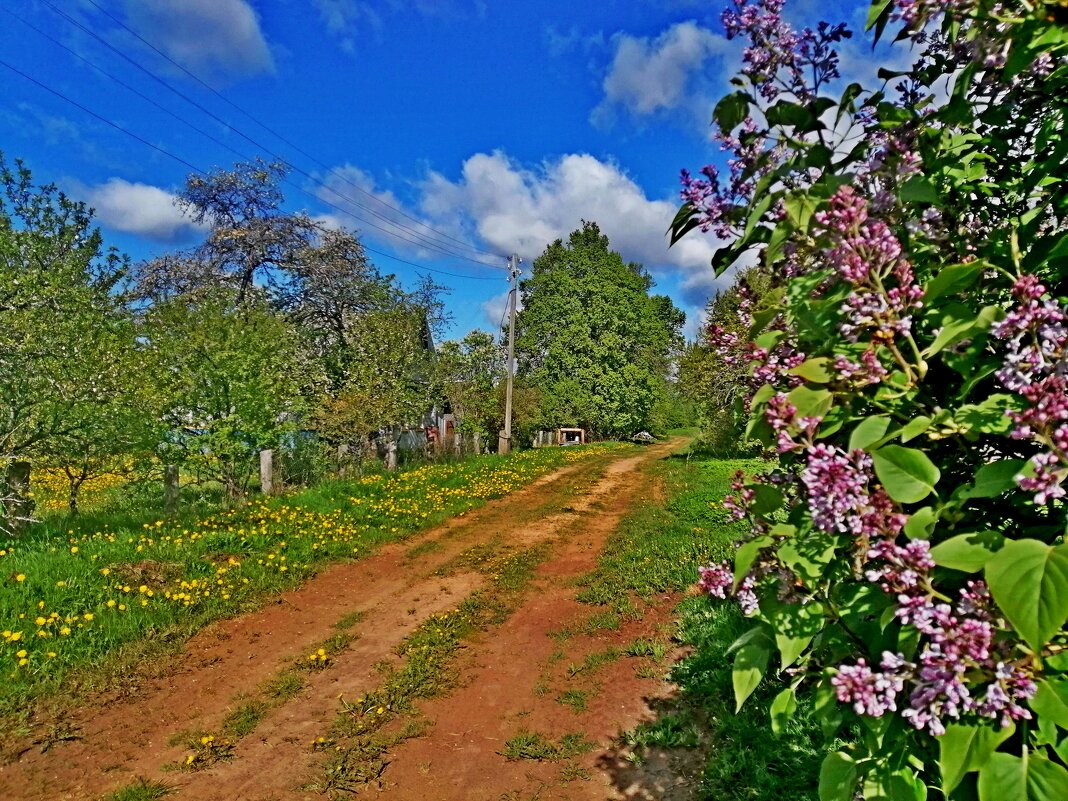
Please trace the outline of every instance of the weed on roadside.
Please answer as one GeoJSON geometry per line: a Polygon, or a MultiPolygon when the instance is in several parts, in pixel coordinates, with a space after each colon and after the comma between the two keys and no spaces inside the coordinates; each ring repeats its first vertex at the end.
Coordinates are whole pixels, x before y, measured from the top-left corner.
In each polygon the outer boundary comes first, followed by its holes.
{"type": "Polygon", "coordinates": [[[590,741],[581,733],[568,733],[556,741],[542,734],[528,731],[520,733],[506,741],[504,749],[499,753],[511,760],[553,761],[572,758],[595,749],[596,744],[590,741]]]}
{"type": "Polygon", "coordinates": [[[690,748],[695,748],[701,743],[702,727],[690,709],[683,708],[680,712],[663,714],[654,721],[643,722],[633,729],[622,734],[620,739],[631,747],[690,748]]]}
{"type": "Polygon", "coordinates": [[[604,650],[591,653],[586,656],[581,663],[573,663],[568,666],[565,672],[569,679],[573,678],[578,675],[591,673],[602,667],[619,659],[624,653],[615,647],[610,647],[604,650]]]}
{"type": "Polygon", "coordinates": [[[668,649],[668,643],[661,639],[655,638],[641,637],[632,642],[624,651],[626,655],[634,657],[648,657],[658,662],[662,661],[666,656],[668,649]]]}
{"type": "Polygon", "coordinates": [[[272,706],[265,701],[257,699],[249,699],[230,709],[223,720],[222,729],[225,733],[235,738],[240,738],[249,734],[257,727],[272,706]]]}
{"type": "Polygon", "coordinates": [[[587,710],[588,692],[583,690],[577,690],[574,689],[566,691],[557,697],[556,701],[561,704],[569,707],[578,714],[587,710]]]}
{"type": "Polygon", "coordinates": [[[184,736],[180,744],[189,750],[183,760],[167,767],[172,769],[196,771],[200,770],[222,761],[228,761],[234,757],[235,745],[233,741],[227,738],[218,738],[209,732],[184,736]]]}
{"type": "Polygon", "coordinates": [[[173,792],[175,788],[162,782],[141,778],[137,778],[133,783],[118,789],[104,796],[102,801],[158,801],[173,792]]]}
{"type": "Polygon", "coordinates": [[[333,624],[335,628],[342,630],[350,629],[362,621],[365,616],[365,611],[357,610],[343,615],[340,619],[333,624]]]}

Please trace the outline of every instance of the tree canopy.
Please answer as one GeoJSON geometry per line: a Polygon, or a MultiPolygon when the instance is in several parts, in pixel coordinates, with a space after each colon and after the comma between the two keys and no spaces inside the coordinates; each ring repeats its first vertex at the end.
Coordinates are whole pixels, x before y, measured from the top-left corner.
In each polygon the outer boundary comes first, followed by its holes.
{"type": "Polygon", "coordinates": [[[541,389],[540,424],[546,428],[577,424],[600,436],[628,435],[647,427],[651,410],[662,393],[673,353],[680,344],[684,314],[665,296],[649,295],[654,282],[641,265],[626,262],[610,248],[608,239],[594,222],[586,222],[565,241],[556,240],[533,263],[532,276],[520,284],[523,309],[517,319],[516,355],[520,380],[541,389]]]}

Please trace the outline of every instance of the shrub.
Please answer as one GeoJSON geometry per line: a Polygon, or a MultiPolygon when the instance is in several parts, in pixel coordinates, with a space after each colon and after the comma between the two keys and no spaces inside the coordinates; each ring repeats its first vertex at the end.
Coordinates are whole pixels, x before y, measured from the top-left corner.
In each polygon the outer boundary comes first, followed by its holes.
{"type": "Polygon", "coordinates": [[[811,692],[827,736],[854,733],[852,745],[825,757],[819,780],[821,801],[927,798],[929,789],[947,799],[1068,799],[1068,555],[1063,482],[1068,471],[1068,307],[1063,296],[1068,255],[1065,122],[1068,30],[1063,6],[1017,2],[878,0],[868,17],[877,39],[893,24],[914,48],[915,63],[902,73],[880,71],[881,87],[872,92],[855,83],[828,97],[839,78],[836,46],[851,34],[840,24],[795,31],[781,20],[782,0],[740,0],[723,18],[729,35],[750,37],[738,89],[716,105],[715,119],[732,158],[728,177],[707,166],[699,179],[683,174],[684,205],[672,228],[675,240],[698,227],[731,240],[713,259],[720,272],[751,250],[773,279],[762,300],[742,308],[755,339],[727,336],[714,343],[724,357],[751,362],[748,434],[777,459],[760,475],[738,478],[730,504],[752,527],[732,561],[703,568],[701,585],[713,596],[735,595],[753,625],[734,645],[734,684],[739,705],[756,689],[773,660],[790,683],[771,704],[772,717],[790,717],[798,692],[811,692]]]}

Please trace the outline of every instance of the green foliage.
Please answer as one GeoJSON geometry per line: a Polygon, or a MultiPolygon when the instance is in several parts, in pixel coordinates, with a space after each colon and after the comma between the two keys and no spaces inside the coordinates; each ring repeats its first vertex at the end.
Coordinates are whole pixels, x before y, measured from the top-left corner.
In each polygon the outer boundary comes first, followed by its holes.
{"type": "Polygon", "coordinates": [[[541,425],[546,428],[577,424],[599,436],[627,436],[648,427],[652,409],[664,392],[664,383],[673,349],[677,346],[684,315],[665,297],[648,295],[653,281],[639,264],[626,264],[594,223],[586,223],[565,242],[557,240],[533,263],[532,276],[521,283],[523,308],[518,317],[516,351],[520,379],[541,389],[540,410],[541,425]]]}
{"type": "Polygon", "coordinates": [[[499,391],[506,372],[506,356],[501,346],[496,343],[492,334],[476,330],[464,336],[462,340],[444,342],[437,350],[435,366],[444,401],[448,402],[457,421],[458,428],[463,431],[477,432],[486,437],[492,437],[503,425],[503,405],[500,401],[499,391]]]}
{"type": "Polygon", "coordinates": [[[113,792],[104,797],[103,801],[154,801],[164,798],[176,789],[164,783],[139,777],[135,782],[113,792]]]}
{"type": "MultiPolygon", "coordinates": [[[[98,463],[119,452],[144,445],[145,419],[133,327],[122,306],[122,285],[127,263],[118,254],[104,250],[99,230],[93,228],[90,210],[83,204],[72,201],[53,186],[36,186],[29,171],[19,161],[12,167],[0,156],[0,472],[15,460],[30,460],[92,474],[98,463]]],[[[0,477],[0,504],[6,495],[6,482],[0,477]]],[[[19,527],[10,507],[9,523],[19,527]]],[[[14,502],[20,502],[19,491],[12,489],[14,502]]]]}
{"type": "MultiPolygon", "coordinates": [[[[734,696],[739,707],[775,688],[770,727],[782,732],[811,700],[828,744],[817,782],[820,801],[1053,799],[1068,796],[1068,555],[1065,494],[1068,337],[1065,333],[1068,145],[1065,138],[1068,29],[1058,5],[873,3],[869,20],[877,37],[906,17],[898,38],[912,40],[915,62],[901,73],[880,72],[880,88],[846,87],[839,99],[828,94],[837,28],[820,27],[827,51],[759,31],[736,91],[715,108],[735,156],[728,185],[687,183],[688,203],[673,223],[673,240],[705,225],[729,240],[712,261],[720,273],[745,255],[770,280],[762,308],[745,308],[743,329],[713,343],[719,356],[749,352],[746,435],[776,461],[738,485],[733,502],[751,526],[733,560],[703,572],[702,585],[714,595],[737,594],[748,617],[748,628],[732,643],[734,696]]],[[[750,20],[768,10],[757,3],[750,20]]]]}
{"type": "Polygon", "coordinates": [[[537,732],[522,732],[506,741],[502,754],[509,759],[518,760],[553,761],[575,757],[591,750],[596,746],[580,733],[570,733],[563,735],[557,742],[537,732]]]}
{"type": "Polygon", "coordinates": [[[229,497],[235,498],[246,492],[260,449],[277,448],[294,428],[304,408],[303,393],[311,370],[301,362],[296,333],[290,325],[250,293],[241,305],[231,290],[215,289],[156,303],[146,315],[143,334],[167,402],[162,417],[171,432],[163,448],[163,459],[224,482],[229,497]]]}
{"type": "Polygon", "coordinates": [[[750,371],[739,347],[729,364],[712,342],[714,337],[733,336],[740,342],[746,341],[750,334],[742,308],[761,307],[770,288],[770,277],[758,268],[750,268],[739,272],[729,288],[716,294],[706,305],[706,318],[697,341],[688,345],[679,357],[678,385],[680,392],[695,405],[701,427],[704,445],[711,452],[724,457],[747,455],[743,434],[744,425],[742,401],[751,383],[750,371]]]}

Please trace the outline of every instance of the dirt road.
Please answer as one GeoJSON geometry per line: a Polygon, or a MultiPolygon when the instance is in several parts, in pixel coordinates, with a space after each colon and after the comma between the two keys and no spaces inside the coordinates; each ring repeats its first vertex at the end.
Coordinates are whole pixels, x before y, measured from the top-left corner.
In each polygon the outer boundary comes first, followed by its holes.
{"type": "Polygon", "coordinates": [[[4,799],[94,799],[143,777],[172,787],[171,799],[277,801],[322,798],[320,778],[330,754],[320,741],[336,716],[340,699],[358,699],[379,685],[384,667],[398,662],[397,647],[425,621],[453,609],[487,583],[487,574],[472,567],[442,570],[481,547],[507,553],[542,544],[546,550],[519,602],[506,618],[466,642],[462,656],[449,667],[457,684],[448,694],[418,702],[420,735],[399,741],[383,759],[384,768],[355,790],[357,795],[401,800],[591,799],[685,797],[670,772],[637,771],[613,738],[643,719],[669,690],[661,678],[666,665],[620,655],[637,637],[654,635],[669,622],[675,599],[666,596],[614,631],[589,623],[597,609],[577,602],[575,580],[595,566],[609,536],[632,505],[656,491],[646,467],[680,445],[678,441],[566,467],[507,497],[356,563],[334,566],[257,612],[215,624],[194,637],[168,668],[134,682],[122,696],[103,698],[73,711],[63,726],[78,738],[26,751],[16,763],[0,766],[0,796],[4,799]],[[219,732],[235,708],[287,674],[286,669],[341,631],[327,669],[302,673],[302,683],[278,697],[220,759],[198,771],[176,769],[190,751],[182,732],[219,732]]]}

